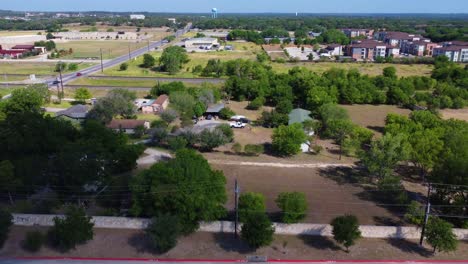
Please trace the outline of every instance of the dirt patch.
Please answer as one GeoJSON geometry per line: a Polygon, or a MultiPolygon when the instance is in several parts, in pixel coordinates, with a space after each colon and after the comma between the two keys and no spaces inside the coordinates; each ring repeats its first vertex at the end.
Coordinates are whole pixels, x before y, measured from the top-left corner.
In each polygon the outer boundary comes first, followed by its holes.
{"type": "Polygon", "coordinates": [[[468,108],[463,108],[465,109],[448,109],[440,110],[440,112],[442,116],[443,119],[456,119],[466,121],[468,122],[468,108]]]}
{"type": "Polygon", "coordinates": [[[385,121],[388,114],[392,113],[407,116],[411,113],[411,110],[406,109],[391,105],[339,105],[348,111],[350,117],[353,122],[359,125],[370,129],[374,131],[378,135],[383,134],[383,130],[385,125],[385,121]]]}
{"type": "Polygon", "coordinates": [[[242,115],[253,121],[254,121],[260,118],[263,111],[271,111],[273,107],[267,107],[265,106],[258,110],[250,110],[246,109],[246,108],[249,103],[248,101],[236,102],[238,101],[230,101],[226,106],[230,108],[232,110],[238,115],[242,115]]]}
{"type": "MultiPolygon", "coordinates": [[[[396,216],[396,212],[375,204],[368,196],[373,194],[356,185],[348,183],[351,179],[349,178],[352,172],[352,168],[330,168],[326,169],[310,168],[287,168],[252,166],[240,166],[212,164],[213,167],[223,171],[227,179],[227,183],[228,201],[226,206],[229,211],[234,210],[234,183],[236,178],[239,182],[242,192],[255,192],[262,193],[266,199],[267,210],[274,218],[278,216],[279,209],[276,205],[275,200],[280,192],[292,191],[305,192],[308,203],[308,213],[304,222],[315,223],[328,223],[337,216],[342,215],[347,213],[356,215],[362,224],[383,224],[396,223],[400,222],[400,218],[396,216]]],[[[398,213],[403,214],[404,210],[398,213]]]]}
{"type": "Polygon", "coordinates": [[[18,257],[35,256],[101,258],[151,258],[206,259],[244,259],[248,256],[254,255],[265,256],[271,259],[331,259],[358,259],[362,260],[379,259],[468,259],[468,243],[461,242],[457,251],[453,253],[440,253],[435,256],[430,256],[429,249],[419,248],[416,241],[375,239],[361,239],[352,247],[350,253],[346,253],[330,238],[306,236],[276,236],[271,246],[261,248],[256,251],[251,250],[245,243],[237,239],[231,234],[216,234],[199,232],[179,239],[178,245],[167,253],[161,255],[153,254],[148,250],[147,241],[142,231],[126,230],[95,229],[95,238],[87,244],[79,246],[74,250],[63,254],[44,246],[38,253],[30,253],[20,249],[20,244],[24,237],[26,232],[39,228],[23,227],[13,227],[9,237],[4,247],[0,252],[0,256],[18,257]]]}

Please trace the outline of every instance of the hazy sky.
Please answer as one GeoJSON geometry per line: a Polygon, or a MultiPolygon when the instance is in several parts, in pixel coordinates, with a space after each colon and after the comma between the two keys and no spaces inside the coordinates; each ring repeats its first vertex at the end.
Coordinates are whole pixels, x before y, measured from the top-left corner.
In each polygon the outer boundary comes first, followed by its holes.
{"type": "Polygon", "coordinates": [[[287,13],[291,12],[308,13],[468,13],[468,0],[2,0],[1,9],[24,11],[103,11],[137,11],[160,12],[209,12],[211,8],[216,7],[222,12],[241,12],[245,13],[254,12],[276,12],[287,13]]]}

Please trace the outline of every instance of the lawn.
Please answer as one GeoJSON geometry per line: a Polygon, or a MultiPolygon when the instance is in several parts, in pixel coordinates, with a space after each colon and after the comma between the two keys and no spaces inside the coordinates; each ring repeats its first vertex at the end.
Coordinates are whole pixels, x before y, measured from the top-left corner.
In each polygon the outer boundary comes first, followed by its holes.
{"type": "Polygon", "coordinates": [[[359,125],[370,129],[375,131],[377,135],[382,135],[387,115],[391,113],[407,116],[411,113],[411,110],[401,108],[397,106],[391,105],[341,105],[341,107],[347,110],[350,117],[353,122],[359,125]]]}
{"type": "Polygon", "coordinates": [[[131,80],[119,79],[102,79],[84,78],[80,78],[70,83],[68,83],[72,85],[95,86],[110,86],[133,87],[146,87],[150,88],[155,86],[158,82],[154,80],[137,80],[129,79],[131,80]]]}
{"type": "MultiPolygon", "coordinates": [[[[48,75],[58,75],[58,73],[54,71],[56,63],[54,62],[0,62],[0,73],[13,74],[25,74],[48,75]]],[[[78,70],[92,66],[95,64],[89,63],[78,63],[78,70]]]]}
{"type": "Polygon", "coordinates": [[[41,34],[45,34],[45,31],[41,30],[33,30],[29,31],[0,31],[0,37],[10,36],[14,36],[31,35],[38,35],[39,31],[41,34]]]}
{"type": "Polygon", "coordinates": [[[306,62],[292,63],[276,63],[272,62],[271,65],[274,70],[280,73],[287,73],[289,69],[297,66],[306,68],[310,70],[320,74],[332,68],[349,69],[357,69],[363,74],[367,74],[371,76],[381,75],[384,67],[394,66],[397,70],[397,75],[401,77],[410,76],[430,76],[432,72],[433,66],[431,65],[421,65],[387,64],[365,63],[340,63],[328,62],[310,63],[306,62]]]}
{"type": "Polygon", "coordinates": [[[65,108],[63,109],[70,108],[72,105],[73,104],[69,101],[62,100],[59,102],[51,102],[48,104],[44,105],[44,107],[57,108],[65,108]]]}
{"type": "MultiPolygon", "coordinates": [[[[112,67],[104,70],[104,75],[113,76],[133,76],[156,77],[169,77],[192,78],[201,77],[192,73],[192,68],[198,65],[205,67],[207,63],[210,59],[218,59],[222,61],[226,61],[238,59],[256,59],[256,54],[261,50],[260,46],[250,43],[228,42],[228,45],[234,45],[234,51],[218,51],[194,53],[187,53],[190,60],[183,68],[180,72],[174,75],[170,75],[167,73],[154,71],[149,69],[141,68],[140,66],[143,62],[143,57],[141,56],[132,60],[131,62],[128,62],[129,66],[126,71],[120,71],[119,66],[112,67]]],[[[161,51],[150,52],[158,60],[162,53],[161,51]]]]}
{"type": "Polygon", "coordinates": [[[146,114],[138,113],[137,115],[137,119],[140,120],[145,120],[151,122],[156,120],[160,120],[160,116],[155,114],[146,114]]]}
{"type": "Polygon", "coordinates": [[[4,86],[0,86],[0,98],[8,94],[9,94],[16,89],[18,89],[23,87],[25,86],[7,86],[9,87],[4,86]]]}
{"type": "MultiPolygon", "coordinates": [[[[106,89],[92,88],[94,89],[89,89],[92,95],[92,97],[99,98],[106,96],[110,89],[106,89]]],[[[68,98],[74,98],[75,94],[75,89],[73,88],[66,88],[64,89],[65,97],[68,98]]],[[[146,91],[141,90],[135,91],[134,91],[136,94],[138,98],[142,98],[148,95],[149,93],[149,89],[146,91]]]]}
{"type": "Polygon", "coordinates": [[[67,56],[61,57],[62,59],[91,58],[100,58],[100,51],[102,48],[103,59],[110,59],[129,53],[129,47],[132,51],[138,49],[147,45],[147,41],[143,41],[139,43],[128,41],[109,40],[95,41],[77,40],[79,41],[70,41],[61,43],[57,43],[57,48],[58,50],[62,49],[66,50],[73,49],[73,54],[67,56]]]}

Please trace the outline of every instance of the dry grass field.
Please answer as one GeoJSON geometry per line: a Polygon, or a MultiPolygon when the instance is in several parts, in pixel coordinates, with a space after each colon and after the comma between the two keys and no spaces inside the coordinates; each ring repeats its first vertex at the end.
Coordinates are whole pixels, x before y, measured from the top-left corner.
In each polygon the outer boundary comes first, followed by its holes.
{"type": "Polygon", "coordinates": [[[441,115],[443,119],[455,119],[462,120],[468,122],[468,108],[463,108],[465,109],[446,109],[440,110],[441,115]]]}
{"type": "Polygon", "coordinates": [[[6,31],[2,30],[1,32],[0,30],[0,37],[13,36],[30,35],[38,35],[38,33],[45,34],[45,31],[41,30],[37,30],[23,31],[6,31]]]}
{"type": "Polygon", "coordinates": [[[66,50],[73,49],[73,54],[66,56],[60,58],[65,59],[71,59],[96,58],[100,58],[100,52],[102,49],[103,59],[110,59],[127,54],[128,54],[129,49],[134,50],[138,49],[147,45],[147,41],[143,41],[138,43],[131,41],[107,40],[97,40],[93,41],[81,40],[75,40],[77,41],[60,42],[56,43],[58,51],[62,49],[66,50]]]}
{"type": "MultiPolygon", "coordinates": [[[[59,73],[54,72],[56,62],[23,62],[19,61],[17,62],[0,62],[0,73],[13,74],[26,74],[47,75],[56,75],[59,73]]],[[[94,65],[93,63],[78,63],[79,70],[94,65]]]]}

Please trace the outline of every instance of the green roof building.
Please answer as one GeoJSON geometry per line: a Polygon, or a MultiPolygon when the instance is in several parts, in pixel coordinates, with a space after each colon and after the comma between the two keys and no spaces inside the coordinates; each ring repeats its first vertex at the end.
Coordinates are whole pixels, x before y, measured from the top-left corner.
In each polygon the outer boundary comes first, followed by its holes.
{"type": "Polygon", "coordinates": [[[293,109],[289,114],[289,121],[288,125],[293,125],[291,124],[299,123],[301,124],[305,121],[310,120],[314,120],[310,117],[311,111],[299,108],[295,108],[297,109],[293,109]]]}

